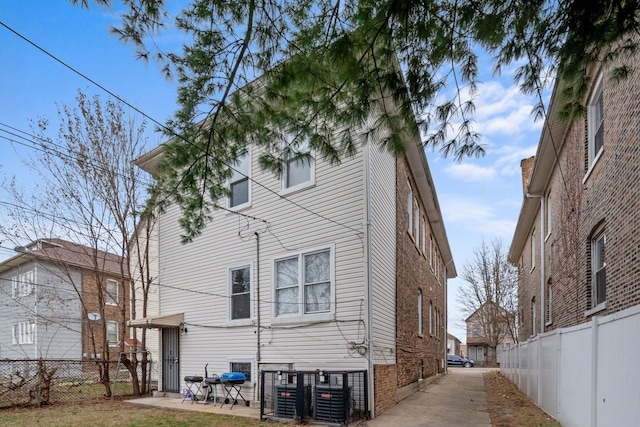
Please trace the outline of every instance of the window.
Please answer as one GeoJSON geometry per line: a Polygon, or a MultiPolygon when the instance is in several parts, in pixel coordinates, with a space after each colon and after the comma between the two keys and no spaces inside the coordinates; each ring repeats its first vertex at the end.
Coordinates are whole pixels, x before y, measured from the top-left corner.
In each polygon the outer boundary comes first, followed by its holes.
{"type": "Polygon", "coordinates": [[[13,325],[12,338],[12,344],[33,344],[34,340],[35,332],[35,327],[36,325],[34,321],[22,321],[13,325]]]}
{"type": "Polygon", "coordinates": [[[244,267],[231,269],[230,268],[229,273],[231,300],[230,314],[231,320],[248,319],[251,317],[251,299],[250,295],[251,287],[251,269],[248,265],[244,267]]]}
{"type": "Polygon", "coordinates": [[[536,234],[535,230],[534,230],[531,235],[530,241],[531,257],[531,269],[532,271],[535,267],[536,263],[536,244],[535,240],[536,238],[536,234]]]}
{"type": "Polygon", "coordinates": [[[248,204],[250,200],[250,182],[249,178],[250,174],[250,166],[251,160],[249,151],[239,157],[238,158],[233,166],[232,175],[229,181],[230,196],[229,199],[229,207],[233,208],[248,204]]]}
{"type": "Polygon", "coordinates": [[[604,119],[602,74],[600,75],[597,80],[593,94],[587,108],[588,132],[588,138],[589,148],[588,152],[589,158],[589,168],[593,165],[601,151],[604,144],[604,119]]]}
{"type": "Polygon", "coordinates": [[[547,304],[545,324],[547,326],[551,325],[553,322],[553,314],[552,310],[553,304],[553,294],[552,281],[550,278],[547,283],[547,287],[546,304],[547,304]]]}
{"type": "Polygon", "coordinates": [[[420,207],[417,199],[415,199],[414,206],[415,206],[414,211],[414,229],[413,234],[415,241],[417,247],[419,247],[420,231],[420,207]]]}
{"type": "Polygon", "coordinates": [[[418,332],[419,336],[423,336],[423,317],[422,313],[423,309],[423,297],[422,292],[420,289],[418,292],[418,304],[417,308],[418,312],[418,332]]]}
{"type": "Polygon", "coordinates": [[[118,305],[119,297],[118,299],[119,286],[118,282],[114,280],[109,279],[107,282],[107,286],[106,293],[107,291],[106,300],[106,304],[111,305],[118,305]]]}
{"type": "Polygon", "coordinates": [[[35,278],[35,270],[31,270],[12,277],[12,297],[15,298],[30,295],[32,294],[34,288],[35,278]]]}
{"type": "Polygon", "coordinates": [[[591,280],[592,284],[592,308],[604,303],[606,300],[606,267],[605,254],[606,236],[604,232],[600,231],[592,240],[591,246],[592,252],[592,276],[591,280]]]}
{"type": "Polygon", "coordinates": [[[532,321],[531,330],[531,336],[535,336],[536,332],[537,314],[536,304],[535,297],[533,297],[531,301],[531,317],[532,321]]]}
{"type": "Polygon", "coordinates": [[[118,323],[115,321],[108,321],[107,324],[107,337],[108,345],[113,346],[118,345],[119,341],[118,336],[118,323]]]}
{"type": "Polygon", "coordinates": [[[546,203],[545,208],[546,206],[545,225],[545,232],[547,237],[551,234],[552,226],[552,200],[551,193],[549,192],[546,197],[546,203]]]}
{"type": "Polygon", "coordinates": [[[298,315],[310,315],[322,313],[328,313],[332,311],[333,278],[333,249],[322,249],[308,252],[302,252],[278,259],[274,261],[275,285],[275,317],[298,315]]]}
{"type": "Polygon", "coordinates": [[[422,253],[425,254],[426,254],[426,221],[423,216],[422,220],[422,226],[421,245],[422,253]]]}
{"type": "Polygon", "coordinates": [[[310,148],[308,139],[294,143],[293,137],[288,134],[284,134],[285,147],[284,150],[284,159],[285,159],[283,175],[284,180],[283,185],[285,189],[295,189],[304,187],[313,183],[314,175],[314,170],[312,158],[313,153],[310,148]]]}
{"type": "Polygon", "coordinates": [[[433,335],[433,305],[431,301],[430,300],[429,309],[429,334],[432,335],[433,335]]]}
{"type": "Polygon", "coordinates": [[[245,374],[246,378],[246,382],[251,382],[252,374],[252,366],[251,362],[230,362],[230,372],[240,372],[245,374]]]}
{"type": "Polygon", "coordinates": [[[434,251],[433,238],[431,234],[429,237],[429,260],[431,269],[434,270],[434,251]]]}
{"type": "Polygon", "coordinates": [[[412,190],[410,182],[407,182],[407,188],[408,186],[407,195],[407,214],[408,226],[407,228],[410,234],[413,232],[413,199],[412,190]]]}

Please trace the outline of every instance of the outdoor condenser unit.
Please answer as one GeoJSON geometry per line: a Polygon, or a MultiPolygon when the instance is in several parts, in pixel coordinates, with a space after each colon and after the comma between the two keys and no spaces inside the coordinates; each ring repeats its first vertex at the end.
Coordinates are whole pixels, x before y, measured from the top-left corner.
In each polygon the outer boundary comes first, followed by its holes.
{"type": "Polygon", "coordinates": [[[345,397],[345,390],[342,385],[316,385],[314,392],[313,418],[317,420],[336,422],[349,422],[349,408],[352,391],[352,387],[347,388],[345,397]]]}
{"type": "MultiPolygon", "coordinates": [[[[297,384],[281,384],[275,387],[274,410],[275,416],[286,418],[296,418],[296,407],[298,396],[297,384]]],[[[303,401],[303,414],[297,414],[299,419],[306,417],[310,412],[310,386],[308,385],[303,386],[304,392],[302,397],[303,401]]]]}

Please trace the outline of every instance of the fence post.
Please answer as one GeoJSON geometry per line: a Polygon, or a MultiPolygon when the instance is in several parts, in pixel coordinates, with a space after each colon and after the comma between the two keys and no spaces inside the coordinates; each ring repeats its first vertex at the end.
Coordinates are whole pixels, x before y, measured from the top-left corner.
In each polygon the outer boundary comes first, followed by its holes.
{"type": "Polygon", "coordinates": [[[598,351],[598,316],[593,316],[591,321],[592,335],[592,355],[591,378],[591,427],[597,427],[597,393],[597,389],[598,385],[597,381],[598,351]]]}

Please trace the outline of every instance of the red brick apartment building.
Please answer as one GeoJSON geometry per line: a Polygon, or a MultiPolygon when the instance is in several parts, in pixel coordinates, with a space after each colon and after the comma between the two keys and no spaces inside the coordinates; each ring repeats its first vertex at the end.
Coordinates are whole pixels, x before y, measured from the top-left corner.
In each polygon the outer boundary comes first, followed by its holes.
{"type": "Polygon", "coordinates": [[[558,120],[563,82],[556,82],[536,156],[522,161],[524,199],[508,258],[520,268],[519,314],[520,318],[519,338],[524,340],[545,331],[589,322],[592,317],[614,313],[640,303],[640,232],[640,113],[640,63],[636,54],[609,65],[595,64],[588,71],[590,86],[583,100],[586,110],[582,117],[572,120],[558,120]],[[616,82],[610,78],[612,68],[627,65],[630,71],[627,78],[616,82]]]}

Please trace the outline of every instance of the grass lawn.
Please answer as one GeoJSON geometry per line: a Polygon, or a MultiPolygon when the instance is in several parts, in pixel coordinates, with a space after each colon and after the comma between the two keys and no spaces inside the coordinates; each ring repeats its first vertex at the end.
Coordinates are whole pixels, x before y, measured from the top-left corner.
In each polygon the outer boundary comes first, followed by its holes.
{"type": "Polygon", "coordinates": [[[129,404],[120,400],[97,399],[80,403],[68,404],[59,404],[38,408],[16,408],[0,410],[0,426],[6,427],[61,426],[67,427],[108,426],[149,427],[198,427],[211,426],[250,427],[287,425],[277,423],[227,415],[220,415],[200,412],[182,411],[129,404]]]}

